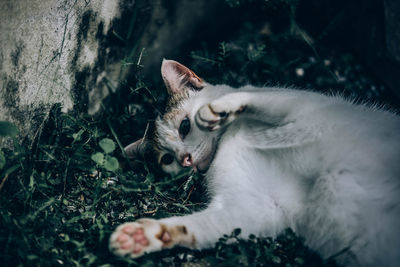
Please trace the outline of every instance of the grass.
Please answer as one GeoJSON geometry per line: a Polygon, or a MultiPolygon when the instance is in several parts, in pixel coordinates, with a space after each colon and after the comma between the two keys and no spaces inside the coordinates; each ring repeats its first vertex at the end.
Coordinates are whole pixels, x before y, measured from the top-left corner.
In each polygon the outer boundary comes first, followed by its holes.
{"type": "Polygon", "coordinates": [[[201,252],[178,248],[173,250],[151,254],[137,260],[115,257],[108,252],[108,239],[110,234],[118,224],[144,217],[157,218],[185,214],[204,208],[206,199],[202,196],[203,190],[200,177],[156,177],[144,167],[142,172],[122,171],[106,164],[106,157],[113,158],[118,154],[117,137],[112,134],[111,127],[105,128],[101,120],[97,121],[89,117],[76,117],[60,112],[60,107],[54,107],[40,138],[29,148],[16,144],[13,150],[3,149],[6,163],[1,172],[3,179],[8,178],[0,192],[1,211],[0,216],[0,236],[1,262],[7,266],[113,266],[118,265],[143,266],[186,265],[190,263],[200,266],[236,265],[253,266],[257,265],[280,266],[319,266],[323,263],[319,256],[307,249],[303,244],[303,240],[297,237],[289,230],[276,239],[251,237],[248,241],[238,238],[239,229],[229,236],[221,237],[215,248],[201,252]],[[92,158],[100,153],[104,155],[102,160],[92,158]],[[228,240],[237,240],[235,244],[228,245],[228,240]]]}
{"type": "Polygon", "coordinates": [[[111,123],[104,125],[103,118],[99,120],[84,116],[77,116],[61,113],[59,106],[55,106],[51,113],[39,139],[31,146],[14,144],[14,149],[2,149],[6,162],[1,171],[4,184],[0,190],[0,236],[1,262],[9,266],[111,266],[125,264],[133,266],[154,265],[183,265],[196,262],[199,266],[234,265],[309,266],[313,264],[320,266],[322,262],[318,255],[308,250],[303,244],[303,240],[297,237],[289,230],[277,239],[252,237],[247,241],[238,238],[239,230],[228,236],[221,237],[214,249],[199,252],[179,248],[149,255],[137,260],[114,257],[108,250],[108,239],[110,234],[118,224],[144,217],[156,218],[186,214],[204,208],[206,203],[200,177],[157,177],[148,171],[144,163],[142,172],[124,171],[107,162],[117,157],[119,139],[112,127],[111,123]],[[227,244],[227,240],[238,240],[235,244],[227,244]]]}
{"type": "MultiPolygon", "coordinates": [[[[16,128],[5,122],[0,122],[0,139],[8,145],[0,150],[0,261],[5,266],[230,266],[335,266],[334,259],[323,260],[305,246],[302,238],[297,236],[289,229],[276,239],[251,236],[247,241],[238,237],[239,230],[221,238],[214,248],[203,251],[194,251],[178,248],[148,255],[136,260],[115,257],[108,252],[108,238],[118,224],[144,217],[159,218],[190,213],[205,208],[207,203],[201,177],[169,177],[154,174],[144,161],[138,170],[122,170],[119,165],[127,163],[120,155],[123,146],[143,136],[149,120],[153,119],[162,109],[166,96],[161,82],[146,82],[140,72],[144,51],[134,47],[120,63],[126,67],[132,66],[133,82],[110,95],[104,102],[102,112],[95,117],[82,113],[62,113],[59,104],[53,107],[42,129],[33,142],[16,139],[16,128]]],[[[235,86],[251,83],[255,85],[282,84],[293,85],[300,88],[311,88],[325,93],[340,92],[349,97],[370,101],[387,102],[390,97],[386,88],[372,77],[350,52],[332,48],[313,42],[299,30],[292,17],[288,16],[288,26],[269,34],[268,24],[261,24],[245,16],[236,30],[224,35],[224,40],[194,40],[188,43],[189,52],[182,60],[210,83],[225,83],[235,86]]],[[[297,1],[226,1],[231,8],[241,8],[243,12],[258,9],[262,12],[271,7],[271,3],[289,4],[297,1]]],[[[132,35],[132,26],[128,26],[127,35],[132,35]]]]}

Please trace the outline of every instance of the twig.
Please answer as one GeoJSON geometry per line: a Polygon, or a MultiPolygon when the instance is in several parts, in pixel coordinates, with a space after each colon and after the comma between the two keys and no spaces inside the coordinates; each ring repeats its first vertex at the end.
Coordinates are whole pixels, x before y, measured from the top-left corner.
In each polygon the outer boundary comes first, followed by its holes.
{"type": "Polygon", "coordinates": [[[67,162],[63,177],[63,192],[62,197],[64,200],[66,188],[67,178],[68,169],[70,164],[71,158],[69,158],[67,162]]]}
{"type": "Polygon", "coordinates": [[[157,212],[158,210],[158,208],[155,208],[154,210],[142,212],[145,214],[153,214],[157,212]]]}
{"type": "Polygon", "coordinates": [[[142,139],[141,144],[143,144],[143,142],[146,137],[149,127],[149,123],[147,123],[144,134],[142,139]]]}
{"type": "Polygon", "coordinates": [[[1,183],[0,184],[0,191],[1,191],[4,185],[8,178],[8,174],[6,174],[4,178],[3,178],[1,183]]]}
{"type": "Polygon", "coordinates": [[[189,192],[187,198],[183,201],[183,205],[184,204],[187,202],[191,195],[193,191],[195,186],[193,184],[189,192]]]}
{"type": "Polygon", "coordinates": [[[141,48],[143,49],[141,51],[136,65],[139,67],[139,66],[143,66],[141,65],[140,65],[143,55],[145,48],[141,48]]]}

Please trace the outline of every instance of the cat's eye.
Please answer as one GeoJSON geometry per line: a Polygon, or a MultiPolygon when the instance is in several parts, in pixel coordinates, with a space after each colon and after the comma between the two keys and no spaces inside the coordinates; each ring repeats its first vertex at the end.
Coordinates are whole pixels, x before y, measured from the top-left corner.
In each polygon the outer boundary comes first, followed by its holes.
{"type": "Polygon", "coordinates": [[[165,165],[170,165],[174,160],[174,159],[173,155],[172,155],[168,153],[164,154],[161,158],[161,163],[165,165]]]}
{"type": "Polygon", "coordinates": [[[191,124],[190,126],[190,121],[188,117],[185,117],[181,122],[180,127],[179,125],[179,130],[178,130],[180,135],[183,140],[189,132],[190,130],[191,124]]]}

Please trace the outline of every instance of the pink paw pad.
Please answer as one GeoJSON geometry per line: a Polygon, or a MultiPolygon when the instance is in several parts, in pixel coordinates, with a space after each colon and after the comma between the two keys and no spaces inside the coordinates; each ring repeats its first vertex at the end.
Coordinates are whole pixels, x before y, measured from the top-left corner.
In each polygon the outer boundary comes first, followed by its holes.
{"type": "Polygon", "coordinates": [[[165,243],[169,243],[172,239],[170,235],[166,230],[162,235],[161,238],[161,240],[165,243]]]}
{"type": "Polygon", "coordinates": [[[145,235],[143,228],[135,228],[134,226],[128,225],[123,227],[121,232],[122,232],[116,239],[117,243],[118,242],[121,249],[130,251],[134,254],[137,254],[141,252],[144,248],[150,244],[146,236],[145,235]]]}

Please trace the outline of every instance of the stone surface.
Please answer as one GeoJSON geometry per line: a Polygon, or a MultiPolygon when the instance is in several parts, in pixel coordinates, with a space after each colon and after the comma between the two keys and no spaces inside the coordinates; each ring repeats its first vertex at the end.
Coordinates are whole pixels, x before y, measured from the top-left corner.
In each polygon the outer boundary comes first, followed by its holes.
{"type": "Polygon", "coordinates": [[[32,140],[40,130],[50,108],[57,103],[61,103],[64,111],[87,112],[92,115],[99,111],[102,101],[110,92],[127,85],[140,64],[145,64],[145,76],[152,76],[152,72],[156,72],[158,77],[161,60],[165,57],[179,57],[181,47],[196,34],[195,28],[208,17],[204,14],[211,14],[217,0],[207,1],[178,0],[174,1],[152,0],[38,0],[1,0],[0,6],[0,119],[14,122],[20,128],[21,136],[32,140]]]}
{"type": "MultiPolygon", "coordinates": [[[[120,15],[120,2],[110,0],[98,1],[10,0],[1,0],[0,6],[0,120],[12,120],[20,128],[22,136],[32,137],[45,117],[50,107],[56,103],[61,103],[64,111],[70,110],[78,105],[84,108],[89,102],[89,98],[103,93],[102,78],[112,71],[112,61],[109,69],[97,69],[99,62],[99,53],[106,57],[108,52],[102,45],[102,36],[106,35],[110,28],[112,21],[120,15]],[[86,88],[89,84],[93,88],[86,88]]],[[[88,110],[97,108],[88,106],[88,110]]]]}

